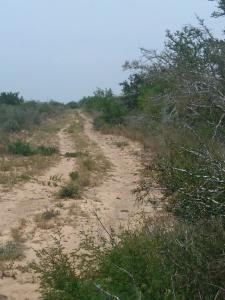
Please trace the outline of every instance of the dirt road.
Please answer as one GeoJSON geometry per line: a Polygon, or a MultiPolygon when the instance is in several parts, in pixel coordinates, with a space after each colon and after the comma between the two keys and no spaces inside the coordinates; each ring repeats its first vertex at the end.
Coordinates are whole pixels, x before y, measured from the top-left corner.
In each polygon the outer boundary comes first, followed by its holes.
{"type": "MultiPolygon", "coordinates": [[[[65,201],[64,207],[60,208],[60,227],[64,237],[64,244],[66,249],[71,250],[78,244],[83,232],[92,232],[94,235],[101,234],[103,230],[95,215],[95,212],[105,225],[117,228],[121,225],[128,226],[134,218],[134,215],[144,207],[137,209],[132,191],[135,187],[139,178],[140,163],[139,159],[141,148],[139,144],[126,140],[126,147],[118,147],[118,142],[124,142],[126,138],[117,136],[105,135],[93,130],[91,120],[82,114],[84,121],[84,133],[88,139],[96,143],[104,155],[111,163],[112,167],[102,184],[96,187],[87,189],[81,199],[77,200],[69,199],[65,201]],[[70,216],[71,204],[76,208],[76,215],[70,216]]],[[[65,124],[65,127],[58,134],[60,145],[61,159],[43,175],[20,187],[15,188],[9,192],[1,192],[0,197],[0,230],[1,234],[0,241],[4,242],[10,239],[12,234],[11,229],[19,224],[22,219],[26,221],[23,229],[24,233],[25,257],[23,261],[15,264],[13,272],[16,278],[11,278],[10,274],[0,280],[0,294],[7,296],[8,299],[23,300],[27,299],[32,300],[39,299],[39,293],[36,291],[38,287],[38,282],[34,275],[30,273],[23,273],[19,270],[34,258],[35,260],[35,254],[34,250],[40,249],[49,244],[50,238],[54,231],[54,226],[46,229],[38,228],[35,223],[35,216],[47,208],[55,208],[56,202],[55,194],[59,188],[55,183],[58,179],[60,185],[67,181],[69,177],[69,173],[76,168],[76,162],[75,158],[67,158],[62,154],[75,151],[75,143],[71,138],[67,130],[70,124],[65,124]]],[[[147,209],[151,213],[151,207],[147,209]]]]}

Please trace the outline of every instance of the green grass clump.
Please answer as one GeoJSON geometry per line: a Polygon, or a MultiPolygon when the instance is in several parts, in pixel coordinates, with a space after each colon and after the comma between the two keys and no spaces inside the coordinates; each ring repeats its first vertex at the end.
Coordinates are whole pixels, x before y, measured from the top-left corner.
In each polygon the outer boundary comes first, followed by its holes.
{"type": "Polygon", "coordinates": [[[58,152],[58,149],[54,147],[50,146],[43,146],[43,145],[35,147],[30,145],[29,143],[19,140],[17,140],[17,141],[9,143],[7,147],[8,149],[8,153],[13,155],[17,155],[28,156],[39,154],[39,155],[48,156],[55,154],[58,152]]]}
{"type": "Polygon", "coordinates": [[[8,145],[8,151],[10,154],[17,155],[29,156],[34,154],[34,151],[29,143],[19,140],[16,141],[9,144],[8,145]]]}
{"type": "Polygon", "coordinates": [[[23,249],[21,245],[22,244],[17,242],[11,241],[9,241],[3,244],[0,244],[0,261],[5,261],[21,259],[23,256],[23,249]]]}
{"type": "Polygon", "coordinates": [[[64,186],[59,190],[58,195],[61,198],[72,198],[79,195],[79,188],[71,183],[67,184],[69,185],[64,186]]]}
{"type": "Polygon", "coordinates": [[[47,147],[42,145],[43,146],[39,146],[35,148],[35,154],[39,154],[45,156],[50,156],[54,154],[58,153],[58,149],[56,147],[50,146],[47,147]]]}

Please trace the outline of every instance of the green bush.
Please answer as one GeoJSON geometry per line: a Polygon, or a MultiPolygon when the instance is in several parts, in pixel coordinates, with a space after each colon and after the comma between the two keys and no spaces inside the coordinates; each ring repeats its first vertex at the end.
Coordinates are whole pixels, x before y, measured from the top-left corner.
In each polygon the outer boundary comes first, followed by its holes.
{"type": "Polygon", "coordinates": [[[9,144],[8,145],[8,151],[10,154],[17,155],[29,156],[34,154],[34,151],[29,143],[21,141],[22,140],[18,140],[9,144]]]}
{"type": "Polygon", "coordinates": [[[175,224],[168,221],[161,225],[149,222],[142,231],[130,232],[124,232],[119,238],[119,242],[115,244],[115,239],[112,247],[108,247],[103,241],[103,246],[97,247],[88,242],[85,249],[89,252],[88,256],[81,254],[80,258],[75,253],[70,255],[64,253],[64,249],[58,243],[55,247],[37,252],[41,263],[34,268],[40,274],[43,299],[88,299],[92,300],[97,299],[145,300],[154,299],[158,300],[165,299],[169,300],[198,299],[215,299],[216,294],[218,299],[223,299],[225,286],[224,281],[225,271],[224,266],[225,260],[224,256],[225,232],[222,222],[216,221],[201,222],[194,226],[190,226],[183,224],[175,224]]]}
{"type": "Polygon", "coordinates": [[[12,142],[7,146],[8,150],[8,153],[15,155],[31,156],[32,155],[39,154],[45,156],[49,156],[54,154],[58,152],[58,149],[54,147],[39,146],[35,147],[32,146],[28,143],[20,140],[16,140],[18,141],[12,142]]]}
{"type": "Polygon", "coordinates": [[[62,187],[59,191],[58,194],[60,198],[73,198],[74,196],[78,196],[79,194],[79,188],[73,184],[71,183],[67,185],[62,187]]]}
{"type": "Polygon", "coordinates": [[[65,109],[65,105],[51,101],[47,103],[43,102],[33,101],[24,101],[22,97],[19,97],[19,93],[0,93],[0,132],[7,133],[18,132],[22,130],[29,130],[33,126],[38,125],[45,120],[51,117],[54,117],[61,114],[65,109]]]}
{"type": "Polygon", "coordinates": [[[45,156],[50,156],[54,154],[58,153],[58,149],[56,148],[51,146],[47,147],[42,145],[43,146],[39,146],[34,149],[35,154],[39,154],[45,156]]]}

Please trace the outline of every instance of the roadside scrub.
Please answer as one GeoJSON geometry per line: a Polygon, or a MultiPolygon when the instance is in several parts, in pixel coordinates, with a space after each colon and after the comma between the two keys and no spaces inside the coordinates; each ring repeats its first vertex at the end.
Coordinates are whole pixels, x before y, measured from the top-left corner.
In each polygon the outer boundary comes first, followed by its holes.
{"type": "Polygon", "coordinates": [[[93,300],[118,299],[122,300],[157,299],[177,300],[186,299],[216,299],[224,299],[224,254],[225,232],[221,222],[214,220],[199,223],[191,226],[166,220],[147,221],[141,230],[133,232],[123,232],[118,236],[113,235],[113,239],[107,241],[102,239],[102,245],[96,246],[89,238],[83,242],[83,253],[89,254],[79,254],[76,250],[70,254],[66,253],[59,239],[53,247],[41,250],[37,253],[40,263],[32,266],[39,275],[41,280],[41,290],[43,299],[66,299],[93,300]]]}

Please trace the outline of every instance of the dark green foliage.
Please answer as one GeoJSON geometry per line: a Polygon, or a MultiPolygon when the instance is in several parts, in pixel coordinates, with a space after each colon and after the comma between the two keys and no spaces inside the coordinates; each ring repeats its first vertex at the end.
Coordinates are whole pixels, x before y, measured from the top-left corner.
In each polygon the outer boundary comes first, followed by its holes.
{"type": "Polygon", "coordinates": [[[106,293],[117,296],[117,299],[125,300],[174,299],[178,300],[189,299],[213,299],[217,295],[218,299],[224,299],[224,278],[225,274],[224,263],[225,232],[222,223],[213,221],[200,223],[194,226],[190,226],[179,224],[166,223],[161,226],[153,223],[147,224],[143,230],[134,233],[126,232],[120,236],[120,241],[110,249],[105,246],[94,248],[89,244],[90,257],[82,256],[78,274],[76,264],[79,260],[78,256],[64,254],[62,246],[58,243],[56,247],[38,252],[41,263],[35,269],[40,274],[43,299],[58,299],[59,295],[63,299],[115,299],[107,297],[106,293]]]}
{"type": "Polygon", "coordinates": [[[123,118],[125,114],[125,110],[121,103],[120,103],[114,100],[109,101],[105,102],[105,105],[104,105],[101,118],[107,123],[113,125],[120,124],[123,122],[123,118]]]}
{"type": "Polygon", "coordinates": [[[66,105],[68,108],[75,109],[79,108],[79,106],[78,102],[72,101],[66,104],[66,105]]]}
{"type": "Polygon", "coordinates": [[[97,115],[95,115],[94,122],[94,126],[97,130],[102,128],[105,124],[112,125],[117,125],[122,124],[124,120],[124,116],[125,116],[127,112],[126,108],[123,103],[123,102],[120,98],[113,95],[111,90],[102,90],[98,89],[94,94],[94,96],[87,97],[82,99],[79,104],[80,106],[89,112],[96,113],[97,111],[97,115]]]}
{"type": "Polygon", "coordinates": [[[38,147],[31,146],[29,143],[19,140],[16,141],[11,143],[7,145],[8,151],[9,154],[18,155],[29,156],[39,154],[39,155],[48,156],[55,154],[58,152],[57,148],[49,146],[48,147],[41,145],[43,146],[36,146],[38,147]]]}
{"type": "Polygon", "coordinates": [[[24,103],[24,99],[18,95],[20,94],[18,93],[11,93],[13,92],[6,93],[4,92],[0,94],[0,104],[15,105],[19,105],[23,103],[24,103]]]}
{"type": "Polygon", "coordinates": [[[62,187],[59,191],[58,194],[60,198],[71,198],[79,196],[79,190],[78,186],[75,185],[71,183],[67,185],[62,187]]]}
{"type": "Polygon", "coordinates": [[[42,300],[86,300],[88,299],[97,300],[105,299],[103,298],[91,298],[93,294],[94,288],[87,282],[83,282],[80,280],[74,264],[75,263],[73,257],[69,255],[64,253],[64,249],[60,242],[56,241],[56,244],[54,248],[47,249],[37,252],[37,255],[41,263],[33,265],[35,271],[40,274],[42,285],[41,284],[42,300]]]}
{"type": "Polygon", "coordinates": [[[8,151],[10,154],[17,155],[29,156],[34,154],[34,151],[30,145],[30,144],[19,140],[8,144],[8,151]]]}
{"type": "Polygon", "coordinates": [[[123,102],[129,110],[130,109],[136,109],[138,106],[138,98],[140,94],[140,90],[141,88],[144,84],[144,76],[141,75],[143,74],[135,74],[137,73],[130,75],[128,80],[125,81],[119,84],[122,86],[123,98],[122,97],[123,102]]]}

